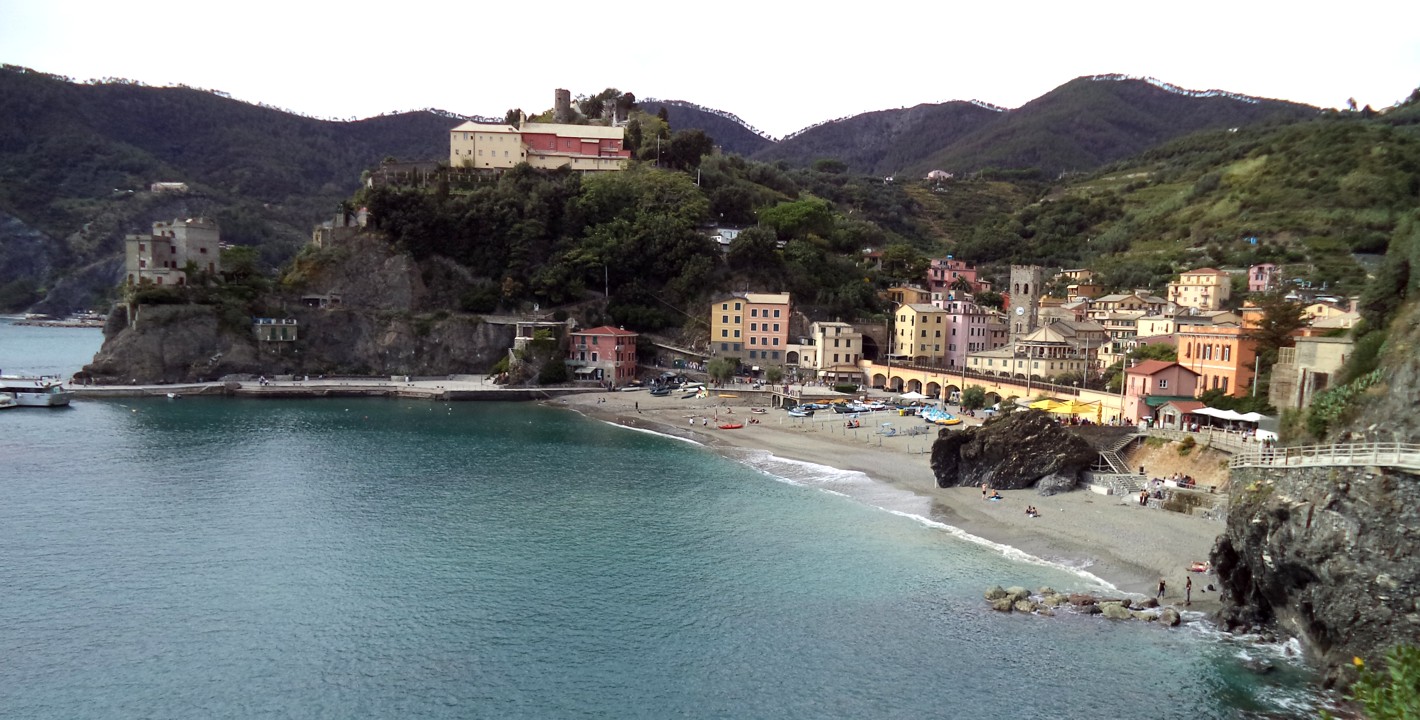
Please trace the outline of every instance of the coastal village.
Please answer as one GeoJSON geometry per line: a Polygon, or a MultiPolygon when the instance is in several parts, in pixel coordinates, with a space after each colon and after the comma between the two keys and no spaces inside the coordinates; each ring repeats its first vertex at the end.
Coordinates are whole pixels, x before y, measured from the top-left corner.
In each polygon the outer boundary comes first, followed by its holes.
{"type": "MultiPolygon", "coordinates": [[[[1079,554],[1117,580],[1121,595],[1153,595],[1146,600],[994,587],[985,594],[994,610],[1049,615],[1067,604],[1084,613],[1178,625],[1194,612],[1223,610],[1228,586],[1217,565],[1240,562],[1232,546],[1214,544],[1240,497],[1239,480],[1297,468],[1420,470],[1420,453],[1405,443],[1359,442],[1347,450],[1278,446],[1281,413],[1306,409],[1333,384],[1354,353],[1359,298],[1312,287],[1276,263],[1185,269],[1161,287],[1110,287],[1096,268],[1013,264],[985,269],[950,254],[930,258],[921,274],[878,291],[880,316],[834,316],[771,283],[716,289],[689,311],[679,334],[606,321],[611,283],[563,307],[522,303],[466,318],[464,337],[425,327],[411,336],[385,331],[386,374],[354,375],[310,364],[317,350],[348,339],[352,318],[377,306],[357,283],[400,263],[369,254],[381,219],[367,207],[348,204],[310,232],[310,253],[345,254],[357,271],[284,291],[243,322],[255,373],[124,379],[87,369],[73,383],[44,382],[42,404],[65,405],[70,397],[207,394],[276,398],[376,396],[430,400],[539,400],[628,426],[695,440],[729,453],[756,450],[859,472],[926,497],[959,528],[1044,556],[1079,554]],[[497,346],[475,366],[466,356],[454,372],[407,372],[398,363],[420,343],[497,346]],[[1299,309],[1301,319],[1265,366],[1260,338],[1270,319],[1266,302],[1278,300],[1299,309]],[[1152,534],[1151,540],[1122,546],[1117,538],[1152,534]]],[[[551,123],[510,116],[506,122],[467,121],[449,129],[448,163],[387,161],[365,175],[366,186],[426,186],[434,178],[494,179],[519,167],[595,174],[624,172],[631,166],[623,114],[614,108],[602,125],[573,124],[570,93],[558,89],[551,123]]],[[[135,331],[165,312],[140,300],[155,289],[179,293],[210,286],[224,272],[221,227],[210,217],[152,218],[151,230],[126,236],[122,294],[109,325],[135,331]]],[[[752,227],[722,222],[697,227],[700,243],[728,258],[752,227]]],[[[863,246],[856,259],[862,269],[882,270],[884,250],[863,246]]],[[[934,169],[925,181],[952,182],[953,174],[934,169]]],[[[1262,623],[1235,617],[1234,628],[1257,629],[1262,623]]],[[[209,352],[205,366],[218,367],[224,351],[209,352]]]]}

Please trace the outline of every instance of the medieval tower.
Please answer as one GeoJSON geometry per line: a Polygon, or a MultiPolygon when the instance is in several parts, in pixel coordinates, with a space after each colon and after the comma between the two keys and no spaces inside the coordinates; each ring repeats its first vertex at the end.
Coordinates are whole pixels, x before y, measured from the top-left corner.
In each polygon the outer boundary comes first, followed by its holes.
{"type": "Polygon", "coordinates": [[[1037,329],[1039,303],[1045,289],[1044,267],[1036,266],[1012,265],[1010,271],[1010,294],[1007,320],[1011,343],[1037,329]]]}

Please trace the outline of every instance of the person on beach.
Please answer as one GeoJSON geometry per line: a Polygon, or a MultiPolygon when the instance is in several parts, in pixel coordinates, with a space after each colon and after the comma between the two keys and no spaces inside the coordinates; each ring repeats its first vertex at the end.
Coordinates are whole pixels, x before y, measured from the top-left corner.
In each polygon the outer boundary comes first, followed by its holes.
{"type": "Polygon", "coordinates": [[[1191,594],[1192,584],[1191,577],[1186,579],[1185,590],[1185,606],[1191,605],[1191,594]]]}
{"type": "Polygon", "coordinates": [[[1161,578],[1158,585],[1158,588],[1156,598],[1162,598],[1165,596],[1166,588],[1166,581],[1162,578],[1161,578]]]}
{"type": "Polygon", "coordinates": [[[981,483],[982,496],[983,500],[987,500],[989,489],[987,483],[981,483]]]}

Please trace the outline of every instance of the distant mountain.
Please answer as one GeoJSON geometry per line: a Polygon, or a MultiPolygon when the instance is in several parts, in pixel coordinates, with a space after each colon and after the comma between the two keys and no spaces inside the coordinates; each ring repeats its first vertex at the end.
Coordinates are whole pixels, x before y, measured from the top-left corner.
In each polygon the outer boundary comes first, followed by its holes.
{"type": "Polygon", "coordinates": [[[1002,112],[981,104],[957,101],[940,104],[922,104],[909,109],[876,111],[819,124],[803,130],[757,153],[753,159],[770,162],[783,160],[795,165],[806,165],[822,157],[843,161],[852,172],[875,175],[889,175],[913,164],[996,120],[1002,112]]]}
{"type": "Polygon", "coordinates": [[[637,104],[644,112],[654,115],[665,107],[672,130],[700,129],[710,136],[723,151],[748,157],[774,144],[774,139],[731,113],[704,107],[683,100],[640,99],[637,104]]]}
{"type": "Polygon", "coordinates": [[[1318,109],[1290,102],[1254,98],[1215,90],[1191,91],[1150,79],[1105,75],[1075,79],[1015,110],[1006,110],[979,103],[957,102],[867,113],[813,126],[755,154],[754,159],[806,165],[821,157],[843,160],[852,171],[880,175],[920,176],[935,168],[958,173],[988,168],[1036,168],[1052,175],[1067,171],[1088,171],[1175,138],[1201,130],[1294,120],[1316,115],[1318,109]]]}

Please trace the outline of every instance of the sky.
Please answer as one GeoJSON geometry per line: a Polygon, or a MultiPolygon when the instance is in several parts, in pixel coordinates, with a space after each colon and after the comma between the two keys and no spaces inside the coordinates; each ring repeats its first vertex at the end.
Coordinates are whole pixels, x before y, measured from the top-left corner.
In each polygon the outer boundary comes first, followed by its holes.
{"type": "Polygon", "coordinates": [[[1329,107],[1344,107],[1349,98],[1381,109],[1407,97],[1420,83],[1420,2],[1403,0],[1314,3],[1199,0],[1191,3],[904,0],[801,2],[721,0],[711,3],[605,3],[556,0],[373,3],[290,0],[275,2],[0,0],[0,62],[83,80],[111,78],[221,90],[240,100],[259,102],[320,118],[351,119],[424,108],[499,117],[512,106],[534,113],[551,107],[555,87],[591,95],[611,86],[643,98],[680,99],[731,112],[775,138],[818,122],[870,111],[952,100],[976,99],[1016,108],[1078,76],[1109,73],[1153,77],[1188,89],[1215,89],[1329,107]]]}

